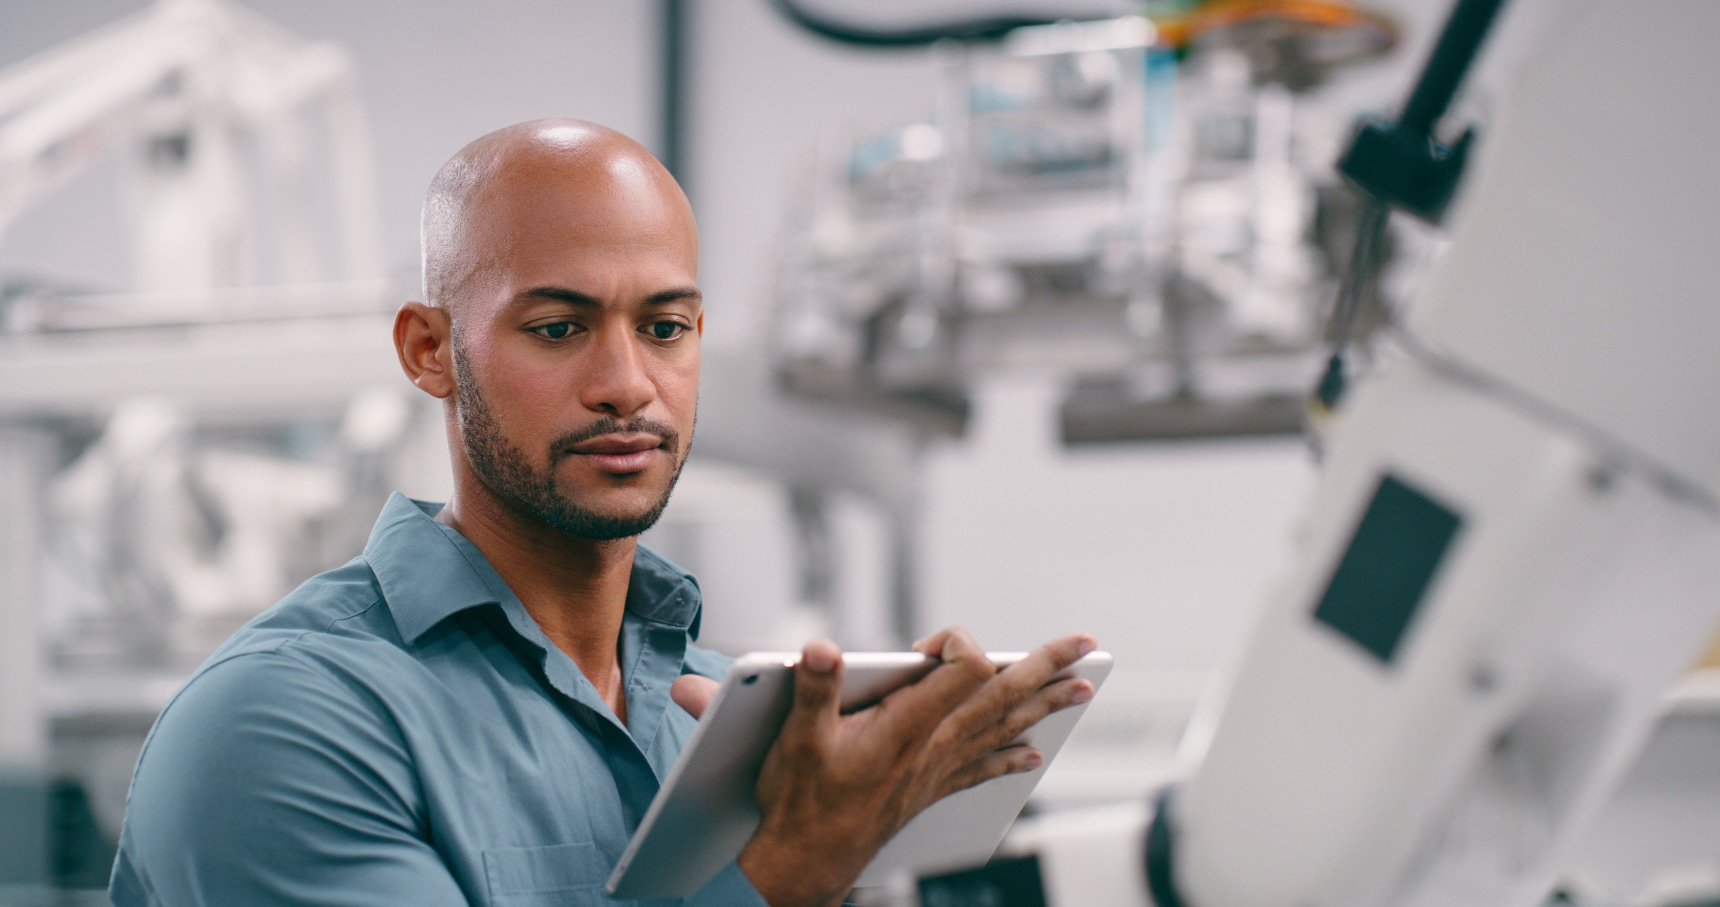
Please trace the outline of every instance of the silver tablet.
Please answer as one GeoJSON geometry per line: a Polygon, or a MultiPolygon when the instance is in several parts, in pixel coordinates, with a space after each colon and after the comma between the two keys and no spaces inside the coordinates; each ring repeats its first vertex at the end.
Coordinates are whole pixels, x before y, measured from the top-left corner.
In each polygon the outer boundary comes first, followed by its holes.
{"type": "MultiPolygon", "coordinates": [[[[607,883],[611,895],[632,898],[684,897],[695,893],[738,855],[760,822],[753,792],[764,760],[791,706],[793,669],[800,653],[754,653],[736,659],[607,883]]],[[[1083,704],[1052,714],[1018,739],[1042,751],[1046,761],[1035,771],[997,778],[941,800],[912,820],[878,853],[856,884],[876,886],[898,871],[921,873],[980,863],[989,858],[1084,711],[1083,704]]],[[[917,653],[846,653],[842,707],[847,712],[876,702],[895,689],[920,679],[939,662],[917,653]]],[[[1100,686],[1113,664],[1109,653],[1093,652],[1065,671],[1100,686]]],[[[1021,660],[1027,653],[998,653],[988,656],[1002,668],[1021,660]]]]}

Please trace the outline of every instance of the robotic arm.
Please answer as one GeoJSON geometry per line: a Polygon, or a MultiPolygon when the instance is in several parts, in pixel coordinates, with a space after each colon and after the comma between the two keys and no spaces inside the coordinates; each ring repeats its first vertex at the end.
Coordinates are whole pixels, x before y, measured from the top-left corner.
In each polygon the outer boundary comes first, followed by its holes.
{"type": "Polygon", "coordinates": [[[1719,384],[1720,190],[1710,153],[1720,133],[1711,92],[1720,72],[1706,40],[1720,33],[1720,9],[1693,3],[1635,7],[1572,3],[1481,150],[1446,259],[1397,340],[1407,355],[1356,398],[1336,429],[1298,568],[1264,618],[1222,700],[1192,780],[1163,803],[1149,837],[1152,889],[1161,906],[1535,904],[1546,896],[1563,853],[1618,780],[1654,723],[1663,691],[1699,655],[1720,610],[1720,418],[1712,414],[1719,384]]]}
{"type": "Polygon", "coordinates": [[[106,154],[122,149],[132,153],[137,185],[132,230],[140,290],[202,290],[251,282],[248,264],[258,245],[247,200],[258,194],[246,179],[241,153],[248,143],[267,137],[271,153],[258,155],[259,185],[283,185],[277,241],[282,246],[281,283],[318,280],[317,225],[303,207],[303,191],[314,182],[300,113],[314,109],[326,118],[338,203],[345,277],[371,278],[381,273],[366,133],[348,58],[332,45],[304,41],[253,14],[218,0],[160,0],[144,12],[0,72],[0,235],[15,218],[106,154]]]}
{"type": "Polygon", "coordinates": [[[1603,803],[1650,732],[1670,682],[1699,657],[1720,613],[1720,191],[1712,150],[1720,143],[1718,5],[1687,2],[1646,5],[1567,3],[1475,158],[1454,212],[1453,242],[1418,307],[1393,331],[1401,357],[1356,390],[1332,430],[1320,487],[1306,520],[1298,566],[1283,582],[1221,694],[1208,698],[1185,743],[1193,772],[1144,816],[1116,818],[1116,829],[1145,824],[1145,871],[1133,850],[1130,888],[1160,907],[1371,907],[1380,905],[1526,907],[1543,902],[1575,837],[1603,803]]]}

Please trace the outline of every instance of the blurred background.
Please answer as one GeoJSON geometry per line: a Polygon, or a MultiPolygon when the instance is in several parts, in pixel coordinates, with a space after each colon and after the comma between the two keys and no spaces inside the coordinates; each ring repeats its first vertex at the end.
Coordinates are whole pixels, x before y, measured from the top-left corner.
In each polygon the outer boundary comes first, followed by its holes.
{"type": "MultiPolygon", "coordinates": [[[[793,648],[819,634],[855,649],[892,649],[937,626],[963,624],[990,650],[1028,649],[1055,633],[1089,630],[1119,667],[1038,793],[1041,806],[1138,796],[1162,779],[1194,704],[1293,555],[1298,515],[1318,470],[1318,421],[1306,413],[1361,205],[1331,170],[1355,120],[1400,99],[1446,11],[1444,3],[917,0],[494,0],[481,4],[393,0],[17,0],[0,11],[0,775],[0,903],[99,902],[114,847],[131,767],[154,716],[205,654],[304,578],[356,555],[388,491],[440,501],[450,485],[438,406],[402,379],[389,340],[393,308],[419,293],[417,206],[436,167],[474,136],[537,115],[572,115],[609,125],[650,145],[685,184],[700,222],[707,333],[697,452],[649,543],[699,576],[706,598],[703,642],[728,652],[793,648]]],[[[1625,806],[1625,840],[1675,836],[1716,852],[1716,816],[1673,816],[1677,785],[1714,782],[1715,701],[1694,687],[1681,693],[1682,736],[1645,757],[1650,807],[1625,806]]],[[[1407,304],[1443,241],[1436,229],[1401,218],[1390,232],[1384,277],[1360,313],[1361,351],[1381,303],[1407,304]]],[[[1513,3],[1460,104],[1481,123],[1548,4],[1513,3]]]]}

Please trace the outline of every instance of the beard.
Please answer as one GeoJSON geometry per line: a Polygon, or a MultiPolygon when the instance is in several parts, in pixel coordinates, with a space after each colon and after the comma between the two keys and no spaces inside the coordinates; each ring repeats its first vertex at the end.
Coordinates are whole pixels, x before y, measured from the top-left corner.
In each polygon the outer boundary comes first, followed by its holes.
{"type": "Polygon", "coordinates": [[[456,343],[454,361],[457,383],[458,416],[466,459],[479,479],[499,498],[530,513],[557,530],[577,538],[605,542],[639,535],[657,523],[667,505],[686,459],[676,429],[661,422],[639,418],[626,421],[606,416],[590,425],[556,438],[548,446],[547,469],[537,470],[526,455],[505,436],[465,362],[465,356],[456,343]],[[676,460],[669,481],[657,501],[642,512],[627,514],[603,514],[586,507],[559,486],[554,467],[558,460],[571,454],[572,446],[602,435],[625,432],[648,432],[662,437],[664,450],[676,460]]]}

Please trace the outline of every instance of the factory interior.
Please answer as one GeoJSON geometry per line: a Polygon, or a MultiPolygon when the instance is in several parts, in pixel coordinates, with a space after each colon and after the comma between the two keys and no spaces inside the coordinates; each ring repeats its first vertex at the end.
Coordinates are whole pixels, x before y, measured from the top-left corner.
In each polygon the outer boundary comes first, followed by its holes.
{"type": "Polygon", "coordinates": [[[480,134],[536,116],[577,116],[637,138],[676,176],[697,214],[704,315],[696,442],[666,510],[640,540],[698,578],[702,645],[733,656],[831,639],[850,652],[898,652],[940,627],[962,626],[989,652],[1027,651],[1062,633],[1090,632],[1115,665],[987,864],[922,868],[851,896],[869,905],[1715,907],[1720,901],[1720,255],[1720,178],[1698,166],[1720,143],[1715,8],[1514,0],[487,0],[18,0],[0,9],[0,906],[104,904],[138,753],[162,708],[221,642],[306,580],[357,555],[390,492],[441,502],[454,490],[441,403],[404,381],[390,331],[400,303],[421,298],[419,207],[440,163],[480,134]],[[1338,600],[1369,551],[1397,578],[1445,518],[1405,607],[1338,600]],[[1402,538],[1364,545],[1391,492],[1434,514],[1402,538]],[[1405,144],[1437,63],[1460,75],[1405,144]],[[1425,162],[1443,188],[1393,178],[1425,162]],[[1461,48],[1464,11],[1483,17],[1461,48]]]}

